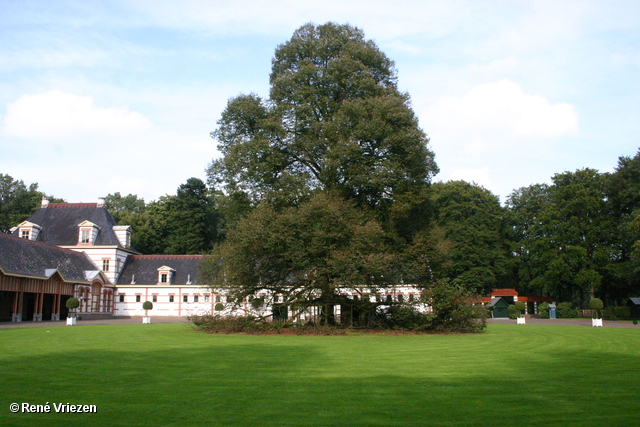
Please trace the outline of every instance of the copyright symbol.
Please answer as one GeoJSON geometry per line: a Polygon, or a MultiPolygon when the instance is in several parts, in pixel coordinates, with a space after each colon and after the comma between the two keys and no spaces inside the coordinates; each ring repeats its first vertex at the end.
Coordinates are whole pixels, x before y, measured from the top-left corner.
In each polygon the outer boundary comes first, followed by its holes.
{"type": "Polygon", "coordinates": [[[18,403],[12,403],[10,406],[10,410],[15,413],[19,411],[20,407],[18,403]]]}

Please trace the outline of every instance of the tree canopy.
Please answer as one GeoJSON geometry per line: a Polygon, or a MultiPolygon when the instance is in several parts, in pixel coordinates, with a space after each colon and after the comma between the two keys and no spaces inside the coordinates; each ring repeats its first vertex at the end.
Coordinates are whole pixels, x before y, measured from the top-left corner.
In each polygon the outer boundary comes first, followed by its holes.
{"type": "Polygon", "coordinates": [[[351,26],[330,23],[318,26],[307,24],[296,30],[291,39],[277,47],[272,63],[270,98],[265,100],[255,94],[241,95],[230,99],[212,135],[217,141],[222,157],[212,162],[208,170],[209,182],[223,194],[224,205],[233,215],[233,227],[228,229],[226,241],[216,248],[212,259],[203,271],[217,286],[233,290],[238,297],[266,290],[286,295],[288,302],[299,305],[313,303],[323,308],[324,320],[331,321],[331,304],[335,304],[339,287],[376,289],[384,284],[397,284],[401,278],[398,267],[402,252],[428,223],[425,213],[428,209],[427,191],[433,176],[438,170],[425,133],[420,129],[408,95],[399,91],[394,63],[360,30],[351,26]]]}
{"type": "Polygon", "coordinates": [[[298,29],[290,40],[277,48],[272,63],[270,99],[264,100],[254,94],[242,95],[230,99],[212,136],[218,141],[223,157],[212,162],[208,170],[210,182],[228,192],[245,191],[254,202],[265,200],[286,205],[294,205],[307,198],[315,191],[331,191],[356,202],[358,206],[385,210],[395,201],[419,195],[438,171],[433,154],[427,147],[428,139],[419,126],[407,95],[398,91],[393,63],[372,41],[366,40],[361,30],[350,26],[329,23],[319,26],[308,24],[298,29]]]}

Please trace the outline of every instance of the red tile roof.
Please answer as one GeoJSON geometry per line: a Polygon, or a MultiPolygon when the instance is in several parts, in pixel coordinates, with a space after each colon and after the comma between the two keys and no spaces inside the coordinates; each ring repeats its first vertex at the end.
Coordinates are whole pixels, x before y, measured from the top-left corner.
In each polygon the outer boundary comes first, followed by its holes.
{"type": "Polygon", "coordinates": [[[508,289],[493,289],[490,296],[495,297],[513,296],[517,296],[520,294],[514,289],[506,288],[508,289]]]}

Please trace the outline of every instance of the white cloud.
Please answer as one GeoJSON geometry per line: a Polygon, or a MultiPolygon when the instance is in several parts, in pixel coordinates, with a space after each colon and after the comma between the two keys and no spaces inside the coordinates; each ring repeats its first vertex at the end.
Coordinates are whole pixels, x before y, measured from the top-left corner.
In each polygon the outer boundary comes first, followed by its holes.
{"type": "Polygon", "coordinates": [[[554,137],[578,133],[578,117],[573,105],[566,103],[552,104],[542,96],[525,94],[519,85],[509,80],[502,80],[496,83],[488,83],[477,86],[461,98],[445,98],[428,108],[425,117],[428,122],[432,123],[437,133],[443,134],[448,138],[470,137],[474,140],[496,141],[505,137],[554,137]]]}
{"type": "Polygon", "coordinates": [[[103,108],[95,105],[92,97],[85,97],[67,93],[57,90],[53,90],[48,92],[34,95],[23,95],[14,102],[9,104],[4,119],[4,132],[9,135],[27,139],[48,140],[57,140],[89,135],[119,134],[149,128],[152,123],[139,112],[131,111],[125,106],[103,108]]]}
{"type": "Polygon", "coordinates": [[[460,97],[443,97],[424,109],[421,118],[421,123],[429,132],[432,148],[442,172],[437,178],[444,181],[458,179],[477,183],[503,197],[516,187],[530,184],[531,170],[541,170],[542,165],[548,164],[556,155],[559,143],[566,144],[566,138],[578,134],[578,116],[573,105],[566,103],[553,103],[543,96],[526,94],[519,85],[508,79],[476,86],[460,97]]]}

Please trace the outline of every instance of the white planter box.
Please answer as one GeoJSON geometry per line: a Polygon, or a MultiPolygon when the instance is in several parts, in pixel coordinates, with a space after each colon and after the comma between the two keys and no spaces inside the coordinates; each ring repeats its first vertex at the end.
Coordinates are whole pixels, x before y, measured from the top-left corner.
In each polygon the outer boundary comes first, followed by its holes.
{"type": "Polygon", "coordinates": [[[67,322],[66,324],[71,326],[76,325],[76,323],[77,319],[74,317],[67,317],[67,322]]]}
{"type": "Polygon", "coordinates": [[[525,323],[525,318],[521,317],[518,317],[517,320],[517,324],[521,324],[524,325],[525,323]]]}
{"type": "Polygon", "coordinates": [[[600,319],[593,318],[592,321],[592,326],[595,327],[603,327],[603,321],[600,317],[600,319]]]}
{"type": "Polygon", "coordinates": [[[143,324],[150,324],[151,322],[151,318],[148,316],[143,316],[143,324]]]}

